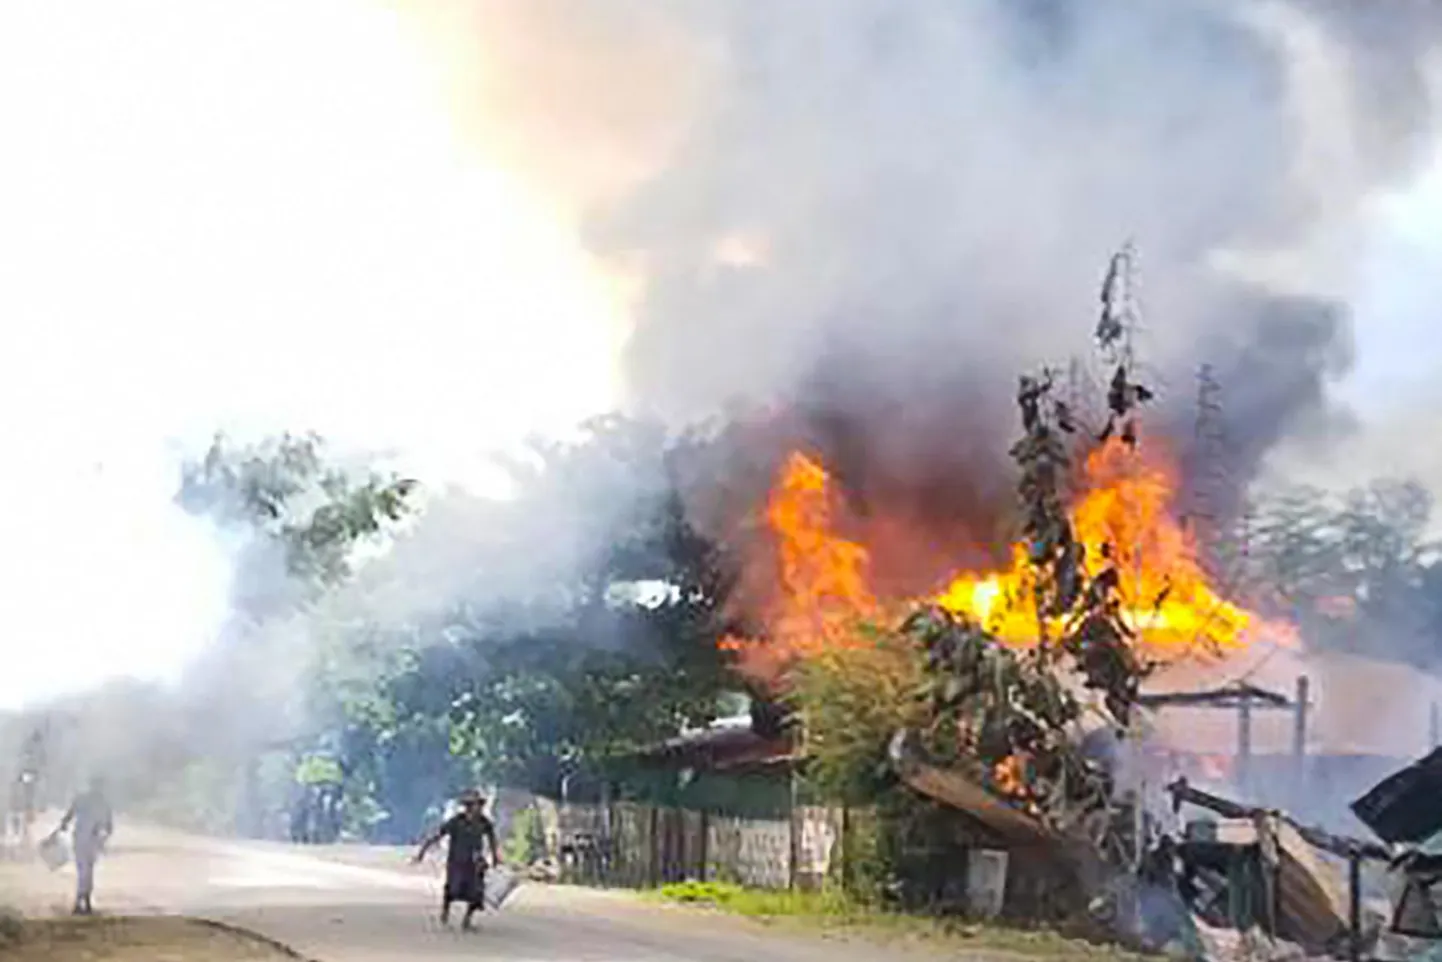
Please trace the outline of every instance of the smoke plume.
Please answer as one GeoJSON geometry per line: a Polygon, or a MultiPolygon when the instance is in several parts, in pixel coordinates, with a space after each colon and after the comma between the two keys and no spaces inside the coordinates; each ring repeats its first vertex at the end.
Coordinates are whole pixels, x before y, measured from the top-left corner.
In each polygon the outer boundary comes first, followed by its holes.
{"type": "Polygon", "coordinates": [[[848,0],[778,4],[577,4],[551,0],[504,12],[482,4],[474,27],[523,41],[495,41],[549,93],[516,96],[550,108],[507,132],[512,146],[546,148],[585,113],[606,173],[567,181],[589,201],[592,248],[645,278],[625,363],[633,403],[681,419],[711,414],[740,399],[803,412],[809,439],[827,449],[853,489],[901,487],[919,504],[943,481],[983,489],[1012,429],[1010,398],[1017,372],[1085,352],[1099,277],[1111,252],[1130,239],[1139,249],[1140,354],[1167,393],[1169,425],[1190,433],[1196,365],[1210,361],[1221,384],[1239,484],[1284,434],[1325,432],[1337,416],[1325,389],[1350,364],[1349,271],[1364,202],[1378,190],[1403,184],[1431,142],[1434,110],[1426,75],[1442,16],[1427,6],[1377,8],[1333,0],[1101,0],[975,0],[971,2],[848,0]]]}
{"type": "MultiPolygon", "coordinates": [[[[318,431],[439,461],[565,422],[610,403],[611,289],[594,277],[592,257],[634,288],[623,373],[630,407],[680,425],[742,407],[781,411],[757,453],[803,443],[820,448],[863,518],[877,505],[913,528],[937,527],[937,551],[955,558],[946,519],[977,541],[1007,487],[1016,374],[1087,353],[1101,271],[1123,242],[1137,245],[1138,351],[1166,403],[1160,422],[1177,439],[1191,431],[1194,367],[1210,361],[1221,385],[1236,484],[1245,483],[1280,437],[1326,432],[1339,415],[1326,389],[1350,364],[1349,278],[1366,201],[1406,182],[1433,141],[1435,108],[1428,76],[1442,21],[1435,7],[1332,0],[791,0],[781,3],[620,0],[477,0],[463,4],[386,3],[353,22],[354,5],[231,5],[199,5],[127,35],[104,3],[73,31],[39,18],[8,47],[0,107],[30,149],[0,171],[13,232],[0,237],[13,271],[0,300],[23,338],[10,384],[17,409],[94,410],[113,437],[191,436],[227,422],[318,431]],[[435,73],[452,98],[476,157],[454,156],[449,113],[433,109],[435,73]],[[423,68],[395,38],[410,26],[431,46],[423,68]],[[174,365],[155,346],[185,343],[196,352],[174,365]],[[585,252],[571,243],[572,220],[584,223],[585,252]],[[521,179],[546,201],[512,195],[521,179]]],[[[598,483],[595,497],[493,538],[478,564],[475,531],[497,525],[488,507],[458,503],[393,563],[413,565],[393,604],[408,615],[485,587],[516,594],[549,581],[568,557],[585,555],[614,496],[598,483]]],[[[92,415],[52,419],[13,446],[88,449],[73,428],[92,415]]],[[[100,651],[78,631],[55,652],[100,651]]],[[[47,608],[27,618],[54,631],[47,608]]]]}

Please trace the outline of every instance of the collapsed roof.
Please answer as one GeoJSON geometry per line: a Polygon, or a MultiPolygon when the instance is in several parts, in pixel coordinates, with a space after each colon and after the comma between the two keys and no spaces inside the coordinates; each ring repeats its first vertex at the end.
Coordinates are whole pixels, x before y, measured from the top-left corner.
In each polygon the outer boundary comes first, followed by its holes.
{"type": "Polygon", "coordinates": [[[1442,832],[1442,806],[1437,802],[1442,796],[1442,748],[1438,748],[1420,760],[1384,779],[1351,805],[1352,812],[1380,838],[1391,844],[1417,845],[1442,832]]]}

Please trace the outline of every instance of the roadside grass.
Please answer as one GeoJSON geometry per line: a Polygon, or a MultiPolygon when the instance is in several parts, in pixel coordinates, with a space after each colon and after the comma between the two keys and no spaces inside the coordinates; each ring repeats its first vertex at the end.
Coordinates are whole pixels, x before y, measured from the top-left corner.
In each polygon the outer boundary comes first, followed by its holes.
{"type": "Polygon", "coordinates": [[[836,889],[769,891],[720,882],[691,881],[663,886],[647,893],[648,899],[720,911],[766,924],[863,936],[881,940],[933,943],[937,946],[1028,959],[1062,959],[1083,962],[1137,962],[1149,958],[1121,948],[1092,944],[1049,929],[1029,929],[1002,924],[927,917],[891,911],[857,900],[836,889]]]}
{"type": "Polygon", "coordinates": [[[293,962],[295,957],[265,942],[228,929],[175,917],[95,917],[84,919],[10,919],[4,930],[7,941],[0,941],[4,962],[190,962],[293,962]]]}

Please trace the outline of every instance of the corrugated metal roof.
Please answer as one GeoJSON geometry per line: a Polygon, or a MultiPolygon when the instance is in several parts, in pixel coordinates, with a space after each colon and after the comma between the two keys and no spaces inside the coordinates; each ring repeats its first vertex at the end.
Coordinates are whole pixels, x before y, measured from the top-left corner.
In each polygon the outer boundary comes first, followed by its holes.
{"type": "Polygon", "coordinates": [[[757,733],[748,726],[724,725],[693,734],[680,736],[636,752],[632,757],[642,761],[661,764],[683,765],[695,768],[722,770],[758,764],[775,763],[793,754],[793,743],[789,737],[768,738],[757,733]]]}

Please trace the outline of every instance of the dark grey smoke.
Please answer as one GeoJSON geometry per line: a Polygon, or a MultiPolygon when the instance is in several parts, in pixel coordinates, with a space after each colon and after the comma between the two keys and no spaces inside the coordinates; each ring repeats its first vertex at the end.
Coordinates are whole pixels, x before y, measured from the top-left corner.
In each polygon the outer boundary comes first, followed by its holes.
{"type": "Polygon", "coordinates": [[[649,5],[647,15],[711,53],[706,93],[692,99],[676,149],[647,177],[593,220],[591,242],[604,255],[639,257],[651,281],[626,358],[636,403],[683,419],[709,413],[738,398],[800,411],[804,435],[834,456],[858,500],[904,490],[922,514],[956,504],[956,494],[998,492],[994,472],[1014,431],[1011,398],[1018,372],[1086,352],[1100,279],[1110,253],[1130,239],[1139,250],[1140,348],[1167,400],[1166,423],[1180,436],[1192,431],[1195,366],[1210,360],[1223,388],[1236,479],[1245,480],[1277,439],[1291,432],[1325,430],[1332,417],[1325,386],[1350,364],[1350,323],[1344,295],[1361,202],[1371,191],[1403,182],[1431,141],[1434,106],[1428,99],[1422,61],[1442,34],[1442,6],[1326,0],[791,0],[649,5]]]}

